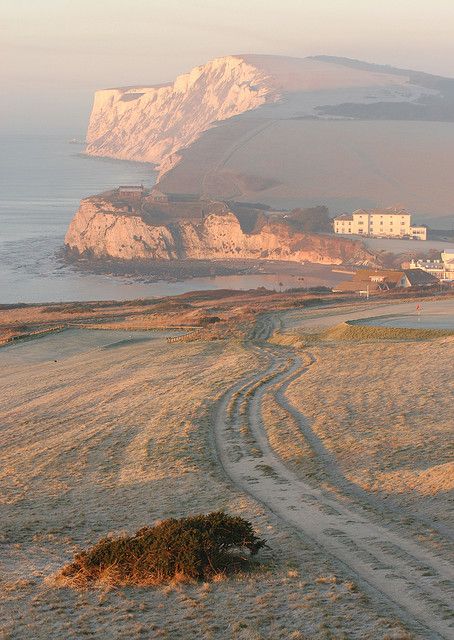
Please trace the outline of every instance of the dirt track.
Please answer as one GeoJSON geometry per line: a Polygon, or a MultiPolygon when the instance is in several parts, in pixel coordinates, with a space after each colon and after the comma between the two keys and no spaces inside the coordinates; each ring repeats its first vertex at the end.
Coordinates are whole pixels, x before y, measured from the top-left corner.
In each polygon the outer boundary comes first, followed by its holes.
{"type": "MultiPolygon", "coordinates": [[[[261,403],[265,394],[271,393],[281,407],[287,411],[289,418],[300,422],[300,428],[324,464],[330,463],[308,438],[310,427],[285,398],[286,384],[307,370],[291,348],[270,347],[265,341],[275,327],[272,317],[261,319],[250,339],[249,348],[268,361],[261,372],[234,385],[224,396],[218,406],[215,428],[215,443],[218,456],[224,470],[234,484],[267,507],[284,522],[293,526],[304,536],[313,540],[346,565],[362,583],[377,591],[399,610],[402,617],[417,626],[425,638],[454,638],[454,629],[450,620],[452,609],[452,592],[449,584],[454,578],[454,568],[446,559],[405,535],[386,518],[381,525],[362,508],[349,507],[319,489],[313,488],[287,467],[271,448],[261,416],[261,403]]],[[[375,505],[371,499],[369,507],[372,511],[375,505]]],[[[339,483],[340,491],[346,488],[339,483]]]]}

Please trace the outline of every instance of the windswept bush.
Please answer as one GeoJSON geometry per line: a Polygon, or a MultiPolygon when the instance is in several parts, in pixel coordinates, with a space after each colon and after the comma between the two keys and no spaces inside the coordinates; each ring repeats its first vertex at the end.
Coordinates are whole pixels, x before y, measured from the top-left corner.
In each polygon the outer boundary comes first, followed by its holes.
{"type": "Polygon", "coordinates": [[[213,324],[221,322],[221,318],[217,316],[205,316],[200,319],[200,324],[204,326],[206,325],[213,324]]]}
{"type": "Polygon", "coordinates": [[[251,558],[265,545],[265,541],[255,535],[252,525],[241,517],[231,516],[221,512],[214,512],[207,515],[190,516],[178,519],[167,519],[152,527],[144,527],[131,536],[105,537],[91,548],[76,555],[73,562],[65,566],[58,576],[59,580],[74,586],[85,586],[91,583],[102,582],[121,585],[151,585],[173,580],[211,580],[216,574],[233,572],[245,567],[251,558]]]}

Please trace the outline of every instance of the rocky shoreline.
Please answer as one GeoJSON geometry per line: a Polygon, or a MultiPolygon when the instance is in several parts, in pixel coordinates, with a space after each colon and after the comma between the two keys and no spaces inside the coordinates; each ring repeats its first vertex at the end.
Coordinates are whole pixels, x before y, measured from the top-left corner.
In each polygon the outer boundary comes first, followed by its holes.
{"type": "Polygon", "coordinates": [[[307,264],[290,261],[242,260],[127,260],[82,256],[68,250],[63,250],[59,256],[59,260],[76,271],[85,274],[104,275],[123,278],[137,282],[149,284],[160,282],[174,283],[188,281],[200,278],[213,278],[232,276],[259,276],[294,277],[296,287],[306,288],[310,286],[313,278],[326,281],[322,286],[328,287],[338,280],[340,276],[337,272],[333,272],[331,265],[307,264]]]}
{"type": "Polygon", "coordinates": [[[60,255],[60,259],[64,264],[69,265],[76,270],[81,272],[132,278],[138,281],[151,283],[159,281],[177,282],[195,278],[237,275],[272,274],[277,271],[272,266],[292,264],[295,269],[295,263],[268,263],[264,261],[259,262],[251,260],[148,260],[126,260],[104,257],[98,257],[87,255],[82,256],[65,248],[60,255]]]}

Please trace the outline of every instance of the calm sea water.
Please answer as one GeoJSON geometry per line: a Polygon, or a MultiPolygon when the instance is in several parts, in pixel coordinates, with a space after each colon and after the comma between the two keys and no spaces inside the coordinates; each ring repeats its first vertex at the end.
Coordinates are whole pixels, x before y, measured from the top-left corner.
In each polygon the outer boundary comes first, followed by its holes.
{"type": "MultiPolygon", "coordinates": [[[[270,288],[301,286],[301,279],[288,274],[276,275],[225,276],[213,278],[205,277],[174,283],[161,282],[145,284],[127,278],[82,274],[57,260],[57,253],[62,248],[66,229],[82,198],[126,183],[152,185],[155,177],[149,165],[86,157],[81,154],[82,146],[70,144],[66,138],[45,136],[0,136],[0,303],[119,299],[173,295],[192,290],[202,290],[222,288],[247,289],[263,286],[270,288]]],[[[319,265],[306,274],[304,286],[324,284],[329,268],[319,265]]]]}
{"type": "Polygon", "coordinates": [[[67,227],[78,206],[80,199],[94,193],[116,186],[121,183],[143,183],[151,186],[155,178],[148,165],[88,158],[81,155],[82,146],[71,144],[65,138],[45,136],[0,136],[0,303],[90,299],[121,298],[145,294],[140,286],[136,287],[123,281],[104,277],[79,275],[69,267],[62,266],[55,254],[62,246],[67,227]]]}

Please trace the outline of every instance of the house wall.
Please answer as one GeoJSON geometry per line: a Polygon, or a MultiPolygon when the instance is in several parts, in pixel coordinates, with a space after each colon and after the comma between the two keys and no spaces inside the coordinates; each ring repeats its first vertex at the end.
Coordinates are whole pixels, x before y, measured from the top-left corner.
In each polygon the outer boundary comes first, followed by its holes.
{"type": "Polygon", "coordinates": [[[410,235],[410,224],[411,218],[410,214],[378,213],[373,213],[359,212],[353,214],[353,227],[356,227],[359,233],[377,236],[388,236],[400,237],[406,235],[410,235]]]}
{"type": "Polygon", "coordinates": [[[339,220],[335,219],[334,222],[334,229],[335,233],[344,234],[351,234],[353,233],[352,228],[352,220],[339,220]]]}
{"type": "Polygon", "coordinates": [[[418,226],[411,226],[410,229],[410,235],[420,240],[426,240],[427,238],[427,229],[426,227],[418,226]]]}
{"type": "Polygon", "coordinates": [[[119,190],[118,193],[119,197],[136,198],[138,199],[142,197],[143,193],[141,190],[119,190]]]}
{"type": "Polygon", "coordinates": [[[442,259],[445,271],[444,272],[444,278],[447,280],[454,280],[454,252],[447,252],[445,251],[441,253],[441,259],[442,259]]]}
{"type": "Polygon", "coordinates": [[[374,212],[369,212],[364,210],[360,210],[353,213],[350,220],[340,219],[334,219],[334,233],[384,237],[399,237],[415,235],[420,239],[426,239],[426,227],[411,227],[411,215],[408,213],[399,213],[382,211],[374,212]]]}
{"type": "Polygon", "coordinates": [[[441,254],[441,261],[442,259],[443,263],[447,263],[452,260],[454,260],[454,252],[450,252],[444,251],[441,254]]]}
{"type": "Polygon", "coordinates": [[[454,261],[454,256],[454,252],[441,252],[441,260],[428,261],[430,260],[412,260],[410,264],[410,268],[419,268],[435,276],[441,280],[454,280],[454,262],[450,265],[450,261],[454,261]]]}

